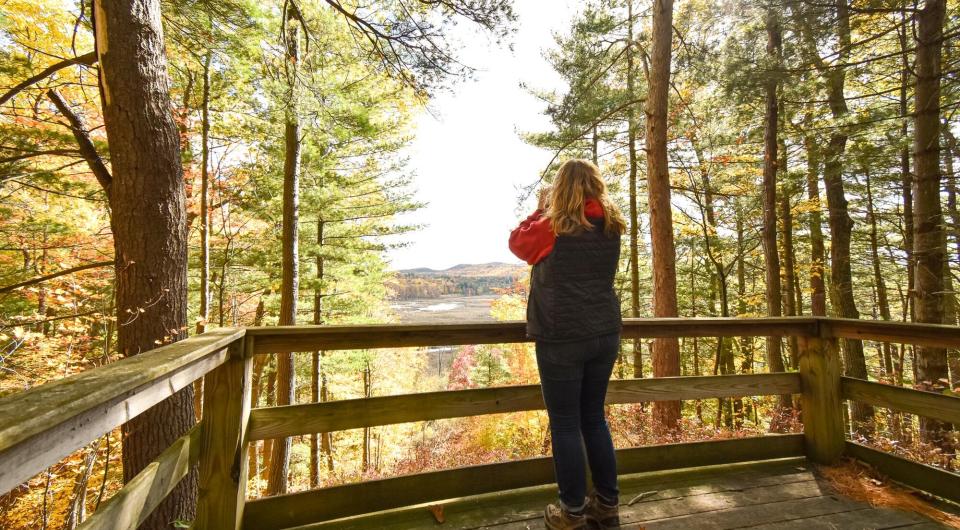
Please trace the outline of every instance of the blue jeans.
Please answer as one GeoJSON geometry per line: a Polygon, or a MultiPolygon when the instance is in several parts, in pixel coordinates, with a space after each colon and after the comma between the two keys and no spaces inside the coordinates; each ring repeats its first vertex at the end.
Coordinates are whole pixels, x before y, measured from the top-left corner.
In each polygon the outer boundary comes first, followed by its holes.
{"type": "Polygon", "coordinates": [[[584,507],[586,490],[586,464],[588,461],[596,493],[607,503],[615,503],[618,499],[616,462],[614,448],[604,411],[604,402],[609,379],[619,350],[619,332],[581,341],[566,343],[536,342],[536,354],[543,394],[549,418],[555,471],[562,506],[569,511],[578,512],[584,507]]]}

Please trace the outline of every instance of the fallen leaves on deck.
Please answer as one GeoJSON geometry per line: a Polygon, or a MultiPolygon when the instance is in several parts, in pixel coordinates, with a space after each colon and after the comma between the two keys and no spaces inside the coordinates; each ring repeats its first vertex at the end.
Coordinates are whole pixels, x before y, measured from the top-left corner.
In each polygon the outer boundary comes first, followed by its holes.
{"type": "Polygon", "coordinates": [[[836,492],[851,499],[867,503],[875,507],[886,507],[918,513],[942,523],[960,529],[960,517],[943,511],[930,504],[907,489],[892,483],[869,466],[860,462],[846,459],[839,464],[832,466],[819,466],[819,472],[836,492]]]}

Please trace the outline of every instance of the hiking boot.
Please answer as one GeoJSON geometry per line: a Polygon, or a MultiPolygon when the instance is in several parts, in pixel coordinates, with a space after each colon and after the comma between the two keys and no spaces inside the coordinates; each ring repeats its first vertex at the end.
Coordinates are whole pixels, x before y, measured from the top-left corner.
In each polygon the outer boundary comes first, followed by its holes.
{"type": "Polygon", "coordinates": [[[567,511],[556,504],[548,504],[544,512],[544,519],[547,530],[588,530],[586,517],[582,514],[573,514],[567,511]]]}
{"type": "Polygon", "coordinates": [[[598,496],[594,493],[588,497],[584,513],[587,520],[593,523],[602,530],[620,528],[619,508],[619,504],[608,505],[598,496]]]}

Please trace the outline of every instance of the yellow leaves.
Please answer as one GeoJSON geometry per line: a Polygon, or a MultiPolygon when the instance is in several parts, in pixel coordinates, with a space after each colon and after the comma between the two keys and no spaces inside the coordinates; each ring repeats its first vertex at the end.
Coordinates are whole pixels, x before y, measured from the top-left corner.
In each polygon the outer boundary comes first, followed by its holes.
{"type": "Polygon", "coordinates": [[[22,326],[18,326],[13,329],[13,334],[14,338],[18,340],[22,340],[25,337],[26,333],[23,327],[22,326]]]}
{"type": "Polygon", "coordinates": [[[794,206],[793,211],[794,213],[801,214],[818,211],[822,208],[819,200],[813,199],[809,199],[805,200],[801,200],[794,206]]]}
{"type": "MultiPolygon", "coordinates": [[[[59,55],[67,55],[58,52],[69,50],[76,15],[73,11],[73,3],[60,0],[10,0],[4,3],[5,16],[0,20],[3,24],[3,29],[9,32],[18,42],[59,55]]],[[[78,32],[77,50],[92,49],[92,39],[83,32],[78,32]]]]}

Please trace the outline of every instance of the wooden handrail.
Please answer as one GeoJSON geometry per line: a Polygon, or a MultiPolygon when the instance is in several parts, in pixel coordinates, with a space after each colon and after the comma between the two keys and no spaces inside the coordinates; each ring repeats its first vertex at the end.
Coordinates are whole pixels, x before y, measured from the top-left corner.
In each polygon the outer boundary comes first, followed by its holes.
{"type": "Polygon", "coordinates": [[[8,491],[93,440],[143,412],[223,363],[227,357],[225,348],[244,336],[244,329],[222,328],[207,333],[21,392],[0,400],[0,493],[8,491]]]}
{"type": "MultiPolygon", "coordinates": [[[[247,328],[247,337],[255,343],[251,352],[255,354],[302,351],[452,345],[516,343],[532,341],[526,336],[524,321],[472,322],[448,324],[399,324],[291,326],[257,327],[247,328]]],[[[782,317],[778,318],[685,318],[623,319],[622,339],[675,337],[792,336],[818,335],[819,319],[812,317],[782,317]]]]}
{"type": "MultiPolygon", "coordinates": [[[[407,422],[545,409],[540,385],[518,385],[514,386],[408,394],[254,409],[250,414],[249,440],[256,440],[385,425],[407,422]]],[[[674,377],[643,379],[611,380],[608,389],[606,404],[616,404],[726,397],[790,394],[800,393],[800,374],[793,373],[734,375],[674,377]]]]}
{"type": "Polygon", "coordinates": [[[950,423],[960,425],[960,398],[951,396],[846,377],[841,377],[841,390],[843,398],[869,404],[898,410],[944,421],[950,423]]]}
{"type": "Polygon", "coordinates": [[[187,474],[192,466],[199,462],[201,429],[199,424],[161,453],[154,462],[149,465],[109,499],[78,527],[78,530],[135,530],[167,496],[187,474]]]}
{"type": "Polygon", "coordinates": [[[839,318],[819,318],[820,336],[908,344],[941,347],[960,348],[960,326],[872,320],[844,319],[839,318]]]}

